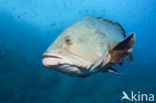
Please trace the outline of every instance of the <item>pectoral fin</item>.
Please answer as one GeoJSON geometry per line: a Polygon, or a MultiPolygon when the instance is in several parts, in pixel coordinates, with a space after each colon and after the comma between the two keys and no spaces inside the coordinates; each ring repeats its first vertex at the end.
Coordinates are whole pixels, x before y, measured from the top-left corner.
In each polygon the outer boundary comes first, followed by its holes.
{"type": "Polygon", "coordinates": [[[120,63],[130,55],[131,55],[130,52],[131,54],[134,45],[135,39],[135,34],[133,33],[131,34],[122,41],[115,46],[114,48],[109,51],[109,52],[111,59],[111,63],[120,63]]]}

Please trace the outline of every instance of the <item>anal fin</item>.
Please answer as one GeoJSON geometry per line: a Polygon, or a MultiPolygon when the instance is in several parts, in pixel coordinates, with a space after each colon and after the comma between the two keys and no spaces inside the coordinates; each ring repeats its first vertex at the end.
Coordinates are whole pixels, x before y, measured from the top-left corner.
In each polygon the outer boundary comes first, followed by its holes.
{"type": "Polygon", "coordinates": [[[108,71],[116,74],[119,75],[119,72],[115,69],[111,67],[112,68],[108,68],[108,71]]]}
{"type": "Polygon", "coordinates": [[[111,72],[115,74],[120,75],[120,73],[115,69],[111,67],[108,67],[108,68],[102,71],[103,72],[111,72]]]}

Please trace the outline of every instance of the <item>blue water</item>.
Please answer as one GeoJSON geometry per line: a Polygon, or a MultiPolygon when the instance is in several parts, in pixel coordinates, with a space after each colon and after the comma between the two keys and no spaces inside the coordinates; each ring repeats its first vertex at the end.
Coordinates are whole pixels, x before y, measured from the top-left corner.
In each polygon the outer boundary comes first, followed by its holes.
{"type": "Polygon", "coordinates": [[[122,91],[126,91],[129,95],[131,91],[145,93],[151,93],[156,95],[156,50],[156,0],[0,0],[0,103],[121,103],[130,103],[127,100],[121,101],[122,91]],[[92,16],[96,17],[100,16],[119,22],[125,29],[128,35],[132,32],[136,32],[136,43],[133,51],[134,61],[130,63],[125,62],[123,66],[118,66],[114,67],[123,75],[118,76],[112,73],[99,73],[86,78],[80,78],[72,77],[44,68],[41,63],[42,54],[56,37],[67,27],[84,16],[92,16]]]}

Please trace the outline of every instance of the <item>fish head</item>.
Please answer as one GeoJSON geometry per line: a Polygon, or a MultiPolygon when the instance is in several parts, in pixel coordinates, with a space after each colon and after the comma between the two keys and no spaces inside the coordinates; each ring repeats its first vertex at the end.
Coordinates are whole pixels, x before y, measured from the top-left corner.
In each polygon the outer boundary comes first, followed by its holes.
{"type": "Polygon", "coordinates": [[[44,66],[55,70],[58,71],[74,76],[81,76],[79,77],[87,76],[93,73],[90,70],[96,62],[99,62],[96,60],[101,60],[99,59],[103,57],[102,51],[103,53],[102,48],[106,47],[100,42],[100,38],[96,29],[91,27],[83,22],[79,22],[74,24],[62,32],[55,41],[51,44],[47,50],[43,55],[43,57],[42,62],[44,66]]]}

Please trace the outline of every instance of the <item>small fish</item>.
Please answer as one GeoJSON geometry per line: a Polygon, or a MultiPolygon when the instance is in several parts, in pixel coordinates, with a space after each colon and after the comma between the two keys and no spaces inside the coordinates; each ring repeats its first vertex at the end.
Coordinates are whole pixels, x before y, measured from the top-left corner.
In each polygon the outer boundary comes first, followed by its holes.
{"type": "Polygon", "coordinates": [[[120,64],[121,65],[126,58],[130,63],[133,59],[132,55],[131,53],[134,45],[135,39],[135,35],[136,34],[132,33],[128,36],[127,37],[125,31],[119,23],[100,17],[90,17],[88,16],[81,19],[63,31],[58,37],[50,46],[47,50],[43,55],[42,63],[44,66],[57,71],[70,75],[70,76],[85,77],[89,76],[95,73],[102,72],[112,72],[116,74],[119,74],[117,70],[112,67],[116,64],[120,64]]]}

